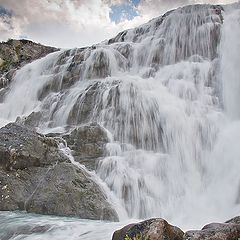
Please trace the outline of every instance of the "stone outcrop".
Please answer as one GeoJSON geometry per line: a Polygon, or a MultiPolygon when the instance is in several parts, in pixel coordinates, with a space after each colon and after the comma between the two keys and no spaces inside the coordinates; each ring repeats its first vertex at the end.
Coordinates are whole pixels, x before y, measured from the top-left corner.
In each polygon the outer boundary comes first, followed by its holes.
{"type": "MultiPolygon", "coordinates": [[[[29,198],[26,203],[26,210],[29,212],[51,215],[70,216],[74,216],[87,219],[98,220],[98,219],[105,220],[117,221],[118,219],[115,212],[107,202],[105,196],[101,191],[99,187],[95,182],[91,180],[89,174],[70,163],[60,163],[45,170],[44,177],[29,198]]],[[[36,172],[36,176],[42,177],[43,173],[36,172]]]]}
{"type": "Polygon", "coordinates": [[[92,170],[96,169],[96,167],[98,160],[102,157],[106,155],[106,151],[105,147],[107,142],[109,141],[106,130],[96,123],[92,123],[90,124],[84,125],[79,127],[72,131],[69,135],[65,135],[63,138],[67,141],[68,147],[74,151],[72,153],[75,159],[75,160],[83,164],[88,168],[92,170]]]}
{"type": "Polygon", "coordinates": [[[31,129],[15,123],[12,123],[0,129],[0,210],[26,210],[27,212],[65,216],[73,216],[90,219],[99,219],[115,221],[118,220],[117,214],[107,201],[106,197],[98,185],[94,182],[86,171],[72,164],[63,152],[59,149],[57,140],[37,133],[31,129]]]}
{"type": "Polygon", "coordinates": [[[19,124],[27,126],[32,128],[37,127],[40,123],[42,117],[42,113],[40,112],[33,112],[29,115],[24,117],[19,117],[16,119],[16,123],[20,123],[19,124]]]}
{"type": "Polygon", "coordinates": [[[48,138],[42,135],[37,133],[29,128],[13,123],[11,123],[6,126],[0,129],[0,166],[3,170],[7,171],[16,170],[22,170],[26,168],[33,167],[43,167],[48,166],[57,162],[63,162],[68,160],[66,156],[59,150],[57,142],[52,138],[48,138]]]}
{"type": "MultiPolygon", "coordinates": [[[[105,129],[97,123],[92,122],[87,124],[77,127],[66,134],[56,133],[52,133],[45,135],[51,137],[62,137],[67,143],[68,147],[72,150],[72,154],[75,160],[76,161],[86,166],[90,170],[96,170],[99,160],[107,154],[106,145],[109,141],[108,135],[106,129],[105,129]]],[[[29,116],[20,118],[21,117],[17,118],[16,123],[27,126],[28,127],[33,128],[37,127],[42,116],[41,112],[32,112],[29,116]]],[[[69,131],[69,129],[65,130],[69,131]]],[[[71,129],[70,125],[69,128],[71,129]]]]}
{"type": "Polygon", "coordinates": [[[28,63],[32,62],[32,61],[43,57],[52,52],[59,50],[59,49],[52,47],[46,46],[36,43],[33,42],[29,40],[15,40],[11,39],[6,42],[1,42],[0,45],[0,89],[6,87],[12,79],[14,75],[16,70],[21,67],[28,63]]]}
{"type": "Polygon", "coordinates": [[[136,224],[132,224],[128,225],[121,229],[117,231],[113,234],[112,240],[136,240],[134,239],[141,240],[182,240],[184,234],[182,230],[179,228],[171,225],[166,221],[163,219],[157,218],[155,219],[150,219],[136,224]]]}

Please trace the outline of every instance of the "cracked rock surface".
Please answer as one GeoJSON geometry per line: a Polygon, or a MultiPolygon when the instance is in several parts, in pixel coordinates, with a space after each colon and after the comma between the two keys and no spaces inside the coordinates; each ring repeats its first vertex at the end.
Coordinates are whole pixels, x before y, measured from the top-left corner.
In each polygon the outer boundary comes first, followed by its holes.
{"type": "Polygon", "coordinates": [[[108,202],[105,195],[87,172],[72,164],[63,152],[59,149],[57,140],[53,138],[44,136],[25,126],[15,123],[11,123],[0,129],[0,211],[26,210],[27,212],[65,216],[74,216],[82,218],[100,220],[98,219],[117,221],[118,217],[116,212],[108,202]]]}

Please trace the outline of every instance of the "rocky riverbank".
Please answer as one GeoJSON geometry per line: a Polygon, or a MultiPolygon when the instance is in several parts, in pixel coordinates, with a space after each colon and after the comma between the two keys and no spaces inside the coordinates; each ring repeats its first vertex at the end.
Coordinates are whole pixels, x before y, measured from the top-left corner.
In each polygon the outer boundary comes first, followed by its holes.
{"type": "Polygon", "coordinates": [[[240,236],[240,216],[234,218],[223,223],[212,223],[205,226],[200,230],[188,231],[184,233],[180,228],[171,225],[163,219],[150,219],[139,223],[133,224],[128,225],[119,230],[115,231],[113,235],[112,240],[239,240],[240,236]]]}

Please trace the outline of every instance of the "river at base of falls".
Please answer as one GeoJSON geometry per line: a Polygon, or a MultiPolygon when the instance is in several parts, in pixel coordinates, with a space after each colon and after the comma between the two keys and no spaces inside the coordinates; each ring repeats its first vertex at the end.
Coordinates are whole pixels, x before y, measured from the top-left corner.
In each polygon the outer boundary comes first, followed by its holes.
{"type": "MultiPolygon", "coordinates": [[[[32,214],[21,212],[15,211],[17,212],[0,211],[0,240],[53,240],[98,240],[111,240],[114,232],[115,231],[131,223],[136,223],[142,220],[137,219],[129,219],[124,221],[118,222],[112,222],[80,219],[76,218],[66,217],[49,216],[44,215],[32,214]]],[[[200,225],[192,225],[196,227],[189,228],[189,224],[183,224],[185,227],[188,226],[188,228],[182,228],[183,231],[190,230],[199,229],[208,223],[200,225]]],[[[175,223],[170,222],[171,225],[175,223]]]]}
{"type": "Polygon", "coordinates": [[[18,240],[22,239],[27,240],[53,240],[82,240],[80,239],[88,240],[110,240],[114,231],[118,229],[131,222],[133,222],[129,220],[125,222],[109,222],[86,220],[82,219],[61,217],[49,216],[44,216],[33,214],[27,214],[23,212],[0,212],[0,240],[18,240]],[[48,229],[45,233],[44,229],[48,229]]]}

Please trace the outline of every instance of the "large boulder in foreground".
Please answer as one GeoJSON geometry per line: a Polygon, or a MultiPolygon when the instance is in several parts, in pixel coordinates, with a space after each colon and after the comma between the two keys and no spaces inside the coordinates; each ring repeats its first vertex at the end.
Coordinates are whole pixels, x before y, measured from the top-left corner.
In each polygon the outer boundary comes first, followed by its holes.
{"type": "Polygon", "coordinates": [[[177,227],[171,225],[163,219],[151,219],[135,224],[130,224],[126,226],[119,230],[115,231],[113,235],[112,240],[240,240],[240,216],[234,218],[223,223],[212,223],[205,226],[200,230],[188,231],[184,234],[182,230],[177,227]]]}
{"type": "Polygon", "coordinates": [[[94,182],[86,171],[72,164],[66,156],[58,147],[58,142],[54,139],[37,133],[33,130],[15,123],[12,123],[0,129],[0,211],[9,210],[26,210],[30,212],[42,214],[50,214],[64,216],[74,216],[89,219],[118,220],[117,214],[108,202],[106,197],[98,185],[94,182]]]}
{"type": "Polygon", "coordinates": [[[212,223],[207,225],[202,228],[202,230],[194,231],[187,231],[184,235],[184,240],[238,240],[240,237],[240,217],[236,217],[224,223],[212,223]]]}
{"type": "Polygon", "coordinates": [[[157,219],[151,219],[135,224],[131,224],[126,226],[119,230],[115,231],[113,235],[112,240],[135,240],[133,239],[142,240],[146,240],[144,239],[151,240],[182,240],[183,238],[184,233],[180,228],[170,225],[166,220],[159,218],[155,218],[157,219]]]}

